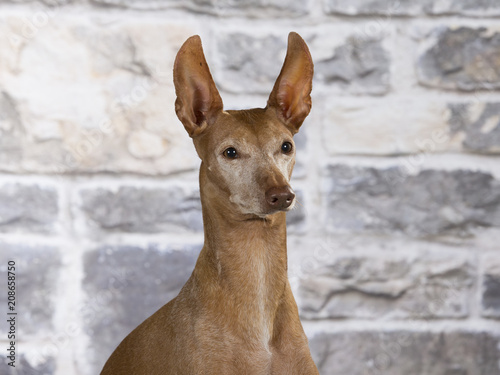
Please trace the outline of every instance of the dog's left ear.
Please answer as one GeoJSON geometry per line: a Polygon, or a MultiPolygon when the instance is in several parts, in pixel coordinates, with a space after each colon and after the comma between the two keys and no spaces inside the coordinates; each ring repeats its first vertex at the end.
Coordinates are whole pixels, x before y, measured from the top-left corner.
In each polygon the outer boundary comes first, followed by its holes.
{"type": "Polygon", "coordinates": [[[311,99],[310,94],[312,89],[313,67],[312,59],[308,48],[304,40],[296,32],[290,32],[288,39],[288,45],[286,57],[281,71],[277,79],[268,101],[268,106],[277,110],[278,116],[290,129],[294,135],[297,132],[310,111],[311,107],[311,99]]]}
{"type": "Polygon", "coordinates": [[[213,124],[217,116],[223,109],[223,103],[210,72],[204,55],[200,37],[196,35],[189,38],[180,49],[176,57],[174,65],[174,82],[177,98],[175,104],[176,113],[178,117],[183,124],[189,135],[193,138],[203,133],[207,127],[213,124]]]}

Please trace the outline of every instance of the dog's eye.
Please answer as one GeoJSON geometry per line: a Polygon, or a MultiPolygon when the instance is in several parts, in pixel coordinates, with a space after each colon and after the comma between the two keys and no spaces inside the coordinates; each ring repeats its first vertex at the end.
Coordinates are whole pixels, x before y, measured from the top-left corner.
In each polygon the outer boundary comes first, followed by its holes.
{"type": "Polygon", "coordinates": [[[292,144],[289,142],[284,142],[281,147],[282,152],[286,154],[291,152],[292,150],[292,144]]]}
{"type": "Polygon", "coordinates": [[[225,150],[224,150],[223,154],[226,158],[233,159],[237,158],[238,156],[238,154],[235,148],[231,147],[230,147],[225,150]]]}

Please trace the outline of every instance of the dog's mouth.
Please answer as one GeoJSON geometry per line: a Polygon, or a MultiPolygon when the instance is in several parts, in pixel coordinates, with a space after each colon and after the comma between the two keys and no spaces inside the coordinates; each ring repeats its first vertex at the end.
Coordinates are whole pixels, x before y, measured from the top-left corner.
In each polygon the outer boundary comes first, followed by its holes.
{"type": "Polygon", "coordinates": [[[261,210],[255,211],[253,212],[249,211],[245,212],[257,218],[264,219],[271,215],[275,214],[279,212],[286,212],[290,211],[294,209],[296,204],[296,199],[294,196],[291,200],[284,205],[278,207],[274,206],[274,207],[267,204],[264,204],[261,210]]]}

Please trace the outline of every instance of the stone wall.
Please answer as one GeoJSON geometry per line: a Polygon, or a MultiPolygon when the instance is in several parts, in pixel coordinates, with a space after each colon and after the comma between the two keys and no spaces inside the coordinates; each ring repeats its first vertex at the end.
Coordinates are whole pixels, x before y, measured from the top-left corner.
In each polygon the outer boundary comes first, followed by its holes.
{"type": "MultiPolygon", "coordinates": [[[[296,30],[308,41],[315,64],[313,111],[297,137],[298,152],[293,184],[301,203],[289,216],[289,274],[315,359],[322,375],[499,375],[500,371],[500,6],[498,0],[403,1],[323,0],[292,1],[154,0],[0,0],[0,277],[3,291],[8,258],[17,261],[19,332],[17,372],[0,363],[0,374],[96,375],[116,344],[134,327],[176,294],[192,270],[203,240],[197,179],[198,160],[189,138],[175,115],[171,67],[177,50],[188,36],[200,33],[211,69],[227,108],[263,107],[283,61],[288,31],[296,30]]],[[[7,325],[1,317],[0,344],[7,346],[7,325]]],[[[0,296],[1,311],[6,310],[6,292],[0,296]]]]}

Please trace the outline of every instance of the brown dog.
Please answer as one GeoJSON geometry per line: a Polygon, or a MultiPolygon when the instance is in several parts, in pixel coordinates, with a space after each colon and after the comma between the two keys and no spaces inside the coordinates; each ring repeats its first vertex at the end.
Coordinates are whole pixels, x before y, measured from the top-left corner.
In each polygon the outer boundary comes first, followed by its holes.
{"type": "Polygon", "coordinates": [[[101,375],[248,374],[319,374],[312,359],[287,277],[286,212],[294,206],[295,196],[289,184],[295,160],[293,137],[310,111],[313,65],[307,45],[298,34],[290,32],[285,62],[265,108],[236,111],[224,111],[222,101],[208,68],[198,35],[189,38],[179,50],[174,67],[174,81],[177,95],[176,113],[193,140],[197,152],[202,161],[200,169],[200,185],[205,241],[193,273],[178,295],[139,326],[124,339],[106,363],[101,375]]]}

